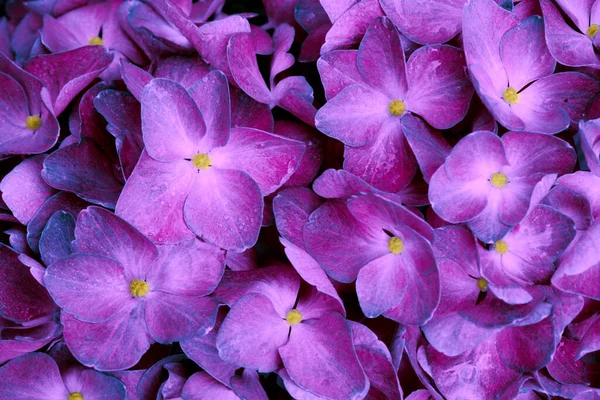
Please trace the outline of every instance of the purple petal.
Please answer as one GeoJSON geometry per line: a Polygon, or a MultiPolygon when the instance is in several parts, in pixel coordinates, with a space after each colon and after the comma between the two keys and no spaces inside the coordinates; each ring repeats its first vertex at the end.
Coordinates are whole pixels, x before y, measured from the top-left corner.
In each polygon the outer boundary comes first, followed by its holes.
{"type": "Polygon", "coordinates": [[[146,150],[151,157],[159,161],[172,161],[183,158],[190,158],[199,152],[206,152],[211,148],[203,148],[201,142],[205,132],[205,124],[199,109],[192,98],[183,87],[172,81],[164,79],[154,79],[144,89],[142,99],[142,126],[144,142],[146,150]],[[172,104],[178,104],[177,108],[171,107],[172,104]]]}
{"type": "Polygon", "coordinates": [[[304,227],[303,235],[307,251],[323,268],[329,276],[336,280],[347,283],[352,282],[357,276],[362,267],[372,261],[390,252],[387,247],[387,235],[381,230],[361,223],[354,218],[344,203],[337,201],[332,201],[326,203],[312,213],[309,220],[304,227]]]}
{"type": "Polygon", "coordinates": [[[15,398],[38,400],[68,398],[69,392],[65,386],[62,379],[56,362],[48,355],[43,353],[31,353],[11,361],[0,369],[0,398],[6,399],[15,398]]]}
{"type": "Polygon", "coordinates": [[[45,181],[51,186],[57,189],[72,192],[87,201],[107,207],[113,208],[122,189],[122,184],[115,176],[114,166],[107,155],[93,140],[83,139],[81,143],[76,143],[58,150],[51,154],[45,159],[42,174],[45,181]]]}
{"type": "Polygon", "coordinates": [[[528,83],[551,74],[554,70],[555,64],[555,60],[549,52],[546,43],[544,35],[544,26],[542,18],[537,16],[533,16],[525,20],[515,27],[509,30],[502,38],[500,45],[500,54],[508,79],[508,86],[513,88],[518,91],[524,88],[528,83]]]}
{"type": "Polygon", "coordinates": [[[229,86],[225,75],[219,71],[213,71],[204,77],[188,89],[188,92],[198,107],[206,125],[206,140],[208,140],[207,146],[210,150],[214,147],[223,146],[228,142],[230,125],[231,125],[229,86]]]}
{"type": "Polygon", "coordinates": [[[392,99],[402,100],[408,89],[405,66],[404,55],[398,33],[394,25],[389,19],[382,17],[374,20],[367,30],[358,50],[357,61],[358,69],[363,81],[373,88],[384,93],[392,99]]]}
{"type": "Polygon", "coordinates": [[[358,52],[355,50],[340,50],[329,52],[320,57],[317,62],[317,66],[325,92],[326,99],[329,100],[336,96],[342,90],[350,85],[362,83],[362,78],[358,70],[357,63],[357,56],[358,52]]]}
{"type": "Polygon", "coordinates": [[[133,297],[129,289],[129,282],[121,266],[116,262],[104,257],[78,254],[60,260],[48,267],[44,277],[44,284],[59,306],[69,313],[73,314],[80,319],[87,322],[101,322],[106,320],[123,308],[127,308],[133,297]]]}
{"type": "Polygon", "coordinates": [[[180,395],[187,400],[207,400],[211,399],[234,400],[239,400],[239,397],[230,389],[217,381],[204,372],[198,372],[189,377],[180,395]]]}
{"type": "Polygon", "coordinates": [[[465,0],[453,0],[449,1],[439,0],[430,0],[420,3],[416,3],[409,0],[381,0],[381,5],[388,16],[409,39],[421,44],[433,44],[446,42],[456,35],[461,30],[462,20],[462,9],[465,4],[465,0]]]}
{"type": "Polygon", "coordinates": [[[404,136],[400,120],[395,121],[388,119],[383,124],[372,142],[360,147],[354,147],[346,146],[344,153],[344,169],[361,178],[378,189],[389,192],[398,192],[408,184],[414,176],[418,166],[410,148],[404,136]]]}
{"type": "Polygon", "coordinates": [[[223,168],[239,170],[248,174],[258,185],[263,196],[270,194],[286,182],[295,171],[305,151],[305,145],[299,141],[287,139],[270,133],[248,128],[236,128],[231,130],[229,141],[225,147],[213,149],[210,154],[212,165],[218,168],[223,168]]]}
{"type": "Polygon", "coordinates": [[[120,311],[104,322],[98,323],[88,323],[79,321],[69,314],[63,312],[61,318],[64,328],[64,335],[65,341],[71,351],[78,361],[85,365],[102,371],[111,370],[120,370],[129,368],[137,363],[153,342],[147,331],[143,318],[143,307],[136,307],[132,303],[133,307],[123,307],[120,311]]]}
{"type": "Polygon", "coordinates": [[[194,183],[195,177],[195,172],[189,161],[182,160],[171,163],[165,163],[154,160],[144,151],[135,169],[126,184],[116,205],[115,211],[117,215],[129,222],[152,240],[158,243],[175,243],[193,237],[193,233],[189,229],[185,223],[183,212],[184,203],[194,183]]]}
{"type": "Polygon", "coordinates": [[[154,292],[149,294],[147,303],[145,309],[145,318],[149,333],[158,343],[169,343],[176,341],[195,335],[205,335],[214,325],[218,309],[218,304],[213,298],[181,295],[159,292],[154,292]]]}
{"type": "Polygon", "coordinates": [[[259,293],[245,295],[233,306],[220,328],[216,342],[220,357],[228,362],[248,368],[257,369],[261,372],[267,372],[274,371],[281,362],[277,349],[286,343],[288,334],[290,328],[285,319],[279,315],[268,298],[259,293]]]}
{"type": "Polygon", "coordinates": [[[310,214],[322,204],[322,200],[313,192],[307,188],[293,188],[283,190],[273,199],[273,209],[277,227],[280,235],[300,248],[304,248],[304,244],[302,234],[303,225],[308,221],[310,214]]]}
{"type": "Polygon", "coordinates": [[[92,82],[111,62],[112,56],[99,46],[87,46],[65,52],[39,56],[28,60],[25,66],[25,70],[40,79],[48,91],[55,115],[59,115],[77,94],[92,82]]]}
{"type": "Polygon", "coordinates": [[[254,180],[243,171],[230,169],[221,169],[211,166],[208,170],[200,171],[184,205],[184,215],[187,224],[196,235],[207,241],[225,249],[241,251],[251,247],[256,243],[258,236],[262,219],[263,201],[260,189],[254,180]]]}
{"type": "Polygon", "coordinates": [[[40,237],[39,248],[42,260],[45,265],[49,265],[58,260],[69,256],[72,252],[72,248],[71,244],[74,239],[75,221],[72,215],[63,211],[56,211],[48,221],[40,237]]]}
{"type": "Polygon", "coordinates": [[[543,12],[545,27],[546,38],[549,50],[552,54],[560,63],[571,66],[597,66],[600,62],[600,57],[595,53],[592,41],[585,35],[571,28],[564,20],[558,8],[550,0],[540,0],[540,4],[543,12]]]}
{"type": "Polygon", "coordinates": [[[250,35],[241,33],[232,36],[227,47],[227,56],[232,76],[239,87],[251,97],[260,103],[271,104],[271,93],[260,73],[257,62],[253,43],[250,35]]]}
{"type": "Polygon", "coordinates": [[[293,327],[288,343],[280,348],[279,351],[287,372],[292,380],[300,387],[313,393],[333,399],[361,398],[368,390],[368,381],[359,363],[353,346],[351,332],[346,320],[337,313],[329,313],[312,324],[301,323],[293,327]]]}
{"type": "Polygon", "coordinates": [[[127,277],[138,279],[145,278],[152,263],[157,255],[157,250],[153,243],[127,222],[114,214],[104,209],[92,206],[83,211],[79,215],[75,232],[76,240],[72,243],[74,252],[98,255],[118,261],[122,267],[127,277]]]}
{"type": "Polygon", "coordinates": [[[223,274],[225,257],[224,252],[216,247],[202,242],[196,239],[192,239],[173,245],[164,245],[158,246],[158,258],[153,262],[160,267],[152,269],[146,278],[151,288],[164,292],[181,296],[203,296],[212,292],[220,281],[223,274]]]}
{"type": "Polygon", "coordinates": [[[18,258],[18,254],[3,243],[0,247],[0,258],[2,266],[0,270],[1,277],[0,284],[0,296],[3,300],[0,304],[0,317],[19,323],[34,320],[50,313],[53,312],[56,306],[44,288],[32,276],[27,267],[20,262],[18,258]]]}
{"type": "Polygon", "coordinates": [[[465,117],[474,91],[466,73],[464,54],[462,50],[445,45],[427,46],[417,50],[413,53],[407,63],[406,70],[409,89],[405,99],[407,109],[421,116],[432,126],[439,129],[447,129],[455,125],[465,117]]]}
{"type": "Polygon", "coordinates": [[[53,195],[56,191],[45,183],[41,176],[41,172],[45,156],[43,155],[26,159],[14,168],[12,171],[5,175],[0,184],[0,189],[2,192],[2,198],[15,217],[23,224],[27,225],[48,198],[53,195]]]}

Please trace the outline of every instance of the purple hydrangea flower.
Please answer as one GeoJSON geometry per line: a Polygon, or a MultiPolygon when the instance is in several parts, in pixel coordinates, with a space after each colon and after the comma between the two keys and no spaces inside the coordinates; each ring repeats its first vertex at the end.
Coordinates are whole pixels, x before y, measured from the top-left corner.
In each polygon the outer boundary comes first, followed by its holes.
{"type": "Polygon", "coordinates": [[[123,383],[114,377],[108,376],[96,371],[75,367],[61,371],[52,357],[43,353],[31,353],[13,360],[0,368],[0,399],[61,400],[103,399],[126,400],[126,393],[123,383]]]}
{"type": "MultiPolygon", "coordinates": [[[[429,124],[440,129],[450,128],[459,122],[466,113],[473,91],[465,71],[464,56],[461,50],[445,45],[424,47],[414,52],[406,63],[398,32],[388,18],[377,18],[369,27],[356,55],[356,66],[348,71],[350,79],[330,79],[336,93],[316,114],[316,126],[323,133],[341,141],[346,145],[344,153],[344,168],[380,189],[392,192],[401,190],[415,175],[417,165],[403,133],[403,117],[411,113],[422,116],[429,124]]],[[[334,69],[328,68],[321,71],[324,75],[328,73],[339,74],[334,69]]],[[[345,74],[345,69],[339,65],[340,72],[345,74]]],[[[346,63],[345,56],[341,60],[346,63]]]]}
{"type": "Polygon", "coordinates": [[[356,289],[361,308],[366,316],[372,318],[382,315],[405,324],[420,325],[430,318],[439,301],[439,281],[436,263],[430,243],[433,233],[431,227],[419,217],[399,204],[375,195],[364,194],[353,197],[346,204],[341,201],[329,201],[312,213],[304,228],[303,235],[307,251],[323,268],[332,279],[346,283],[356,280],[356,289]]]}
{"type": "Polygon", "coordinates": [[[91,207],[79,214],[75,231],[74,254],[59,260],[48,267],[44,277],[44,282],[50,293],[63,310],[62,321],[65,327],[65,340],[76,358],[85,365],[104,370],[124,369],[133,366],[153,342],[167,343],[211,329],[216,318],[217,304],[206,296],[217,286],[224,269],[224,255],[221,250],[194,239],[174,245],[156,246],[129,224],[104,209],[91,207]],[[120,347],[120,352],[114,352],[114,347],[120,347]]]}
{"type": "Polygon", "coordinates": [[[478,93],[497,121],[510,130],[555,134],[567,128],[572,120],[577,120],[582,117],[593,97],[600,89],[598,81],[586,75],[575,72],[568,72],[553,74],[556,62],[548,50],[544,34],[544,24],[541,17],[533,16],[522,21],[514,14],[497,5],[493,0],[472,0],[465,6],[463,14],[464,25],[463,30],[464,48],[470,73],[478,93]],[[495,21],[494,25],[489,26],[489,21],[495,21]]]}
{"type": "Polygon", "coordinates": [[[596,52],[596,50],[600,44],[598,35],[600,20],[599,6],[596,1],[590,0],[577,1],[557,0],[558,7],[550,0],[540,0],[546,27],[546,40],[550,51],[559,63],[570,66],[589,66],[596,67],[600,66],[600,58],[596,52]]]}
{"type": "Polygon", "coordinates": [[[155,241],[172,243],[196,235],[223,248],[240,251],[255,245],[262,220],[263,197],[273,192],[293,174],[305,150],[305,144],[255,129],[230,128],[229,92],[225,76],[219,72],[212,72],[187,91],[172,80],[156,79],[144,89],[142,104],[142,127],[146,149],[122,192],[115,211],[155,241]],[[179,104],[178,109],[173,109],[170,104],[179,104]]]}
{"type": "Polygon", "coordinates": [[[215,293],[215,297],[232,307],[219,330],[216,341],[220,357],[225,361],[263,372],[275,371],[283,365],[291,379],[302,389],[314,394],[334,399],[361,398],[368,389],[368,382],[359,362],[353,345],[351,331],[347,321],[339,314],[340,304],[335,300],[311,288],[301,289],[299,276],[290,267],[272,267],[245,272],[226,274],[222,283],[215,293]]]}
{"type": "Polygon", "coordinates": [[[560,139],[543,134],[510,132],[500,138],[491,132],[479,131],[466,136],[455,146],[443,165],[431,178],[429,190],[429,198],[436,213],[445,220],[452,223],[466,223],[476,236],[484,242],[491,242],[501,239],[504,234],[524,217],[529,207],[531,195],[535,184],[546,174],[563,174],[571,171],[575,163],[576,156],[570,145],[560,139]]]}

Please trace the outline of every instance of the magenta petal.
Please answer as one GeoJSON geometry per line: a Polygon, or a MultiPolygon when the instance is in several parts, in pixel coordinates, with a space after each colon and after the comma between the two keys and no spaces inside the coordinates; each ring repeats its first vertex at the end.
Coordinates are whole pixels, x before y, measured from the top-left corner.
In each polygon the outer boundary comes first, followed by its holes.
{"type": "Polygon", "coordinates": [[[248,294],[238,301],[232,308],[220,328],[216,342],[220,357],[229,362],[248,368],[257,369],[261,372],[268,372],[276,370],[281,361],[277,349],[288,341],[287,337],[290,328],[283,317],[279,315],[268,298],[260,294],[248,294]]]}
{"type": "Polygon", "coordinates": [[[529,83],[535,80],[551,74],[554,70],[555,62],[546,45],[544,34],[544,26],[542,17],[534,16],[527,19],[507,32],[502,38],[500,45],[500,54],[508,79],[508,86],[513,88],[518,91],[522,89],[529,83]]]}
{"type": "Polygon", "coordinates": [[[211,399],[234,400],[239,400],[239,398],[232,390],[220,383],[204,372],[197,372],[190,376],[184,385],[181,396],[187,400],[207,400],[211,399]]]}
{"type": "Polygon", "coordinates": [[[554,330],[553,318],[548,317],[535,324],[525,326],[507,327],[497,334],[497,347],[500,358],[510,367],[520,372],[535,371],[541,368],[549,363],[553,355],[557,345],[554,330]]]}
{"type": "Polygon", "coordinates": [[[106,207],[113,208],[122,189],[122,184],[115,176],[114,166],[105,152],[92,140],[84,138],[81,143],[77,143],[58,149],[45,159],[42,174],[45,181],[51,186],[57,189],[73,192],[83,199],[106,207]]]}
{"type": "Polygon", "coordinates": [[[30,321],[51,313],[57,307],[53,303],[45,288],[38,283],[32,276],[27,267],[20,262],[17,253],[4,244],[0,244],[0,262],[2,266],[0,269],[0,296],[3,300],[0,304],[0,317],[19,323],[30,321]]]}
{"type": "Polygon", "coordinates": [[[235,303],[247,294],[255,293],[260,294],[268,298],[279,315],[284,318],[289,310],[294,306],[297,298],[300,286],[300,280],[294,269],[287,265],[277,265],[246,271],[235,272],[229,271],[225,273],[221,283],[215,291],[213,295],[217,300],[232,307],[235,303]]]}
{"type": "Polygon", "coordinates": [[[127,87],[133,96],[141,103],[142,98],[142,94],[145,86],[149,84],[152,81],[153,77],[150,73],[126,61],[122,61],[120,65],[121,65],[121,76],[127,87]]]}
{"type": "Polygon", "coordinates": [[[287,372],[292,380],[300,387],[312,393],[334,399],[360,398],[368,391],[368,382],[357,358],[352,341],[351,331],[345,319],[336,313],[330,313],[311,324],[307,323],[302,323],[293,327],[289,342],[280,348],[279,351],[287,372]]]}
{"type": "Polygon", "coordinates": [[[153,243],[132,226],[122,219],[110,212],[99,207],[92,206],[83,211],[79,215],[75,232],[76,239],[72,244],[75,252],[103,256],[119,262],[127,277],[139,279],[146,276],[148,270],[157,255],[157,250],[153,243]]]}
{"type": "Polygon", "coordinates": [[[398,192],[408,184],[414,176],[418,166],[402,131],[401,122],[388,119],[384,123],[373,141],[361,147],[345,147],[344,156],[344,169],[353,174],[363,179],[371,185],[381,190],[389,192],[398,192]]]}
{"type": "Polygon", "coordinates": [[[567,338],[562,338],[561,342],[559,343],[552,361],[547,366],[548,371],[552,377],[561,383],[566,384],[587,384],[588,382],[585,372],[585,364],[580,360],[576,361],[576,356],[579,343],[575,340],[567,338]]]}
{"type": "Polygon", "coordinates": [[[98,256],[78,254],[60,260],[48,267],[44,279],[44,284],[59,306],[66,311],[87,322],[100,322],[108,319],[132,301],[132,296],[129,290],[129,282],[121,266],[116,262],[107,258],[98,256]]]}
{"type": "Polygon", "coordinates": [[[156,78],[163,78],[173,80],[175,81],[188,90],[208,74],[210,70],[208,66],[201,56],[198,55],[192,56],[172,56],[161,61],[157,66],[154,74],[156,78]]]}
{"type": "Polygon", "coordinates": [[[386,199],[380,195],[376,194],[360,194],[351,198],[347,204],[351,213],[359,220],[395,233],[395,229],[402,225],[406,225],[429,241],[433,241],[433,230],[422,218],[400,204],[386,199]]]}
{"type": "Polygon", "coordinates": [[[226,146],[212,150],[210,154],[212,165],[218,168],[224,168],[244,171],[257,183],[263,196],[269,195],[286,182],[295,171],[305,151],[305,145],[301,142],[289,139],[270,133],[248,128],[233,128],[230,133],[230,139],[226,146]]]}
{"type": "Polygon", "coordinates": [[[373,20],[384,15],[378,0],[346,1],[333,0],[328,2],[341,4],[333,4],[323,7],[327,10],[331,7],[330,11],[336,9],[335,14],[340,16],[337,19],[333,20],[334,24],[327,33],[325,42],[321,48],[321,54],[325,54],[330,51],[335,50],[354,48],[363,36],[373,20]]]}
{"type": "Polygon", "coordinates": [[[545,25],[546,38],[549,50],[560,63],[571,66],[596,66],[600,64],[600,57],[595,53],[592,41],[585,35],[575,30],[569,26],[554,3],[548,0],[541,0],[540,3],[543,13],[545,25]]]}
{"type": "Polygon", "coordinates": [[[164,79],[154,79],[144,89],[142,99],[142,129],[146,150],[151,157],[159,161],[172,161],[183,158],[190,158],[199,152],[205,152],[210,149],[201,148],[201,142],[205,132],[205,124],[199,109],[192,98],[183,87],[172,81],[164,79]],[[178,104],[177,108],[171,107],[172,104],[178,104]]]}
{"type": "Polygon", "coordinates": [[[212,71],[188,89],[188,92],[194,100],[200,111],[206,125],[206,137],[208,149],[225,145],[229,138],[229,131],[231,123],[229,85],[224,74],[219,71],[212,71]]]}
{"type": "Polygon", "coordinates": [[[402,119],[403,131],[405,137],[410,147],[416,158],[424,178],[426,182],[429,182],[432,176],[438,168],[442,165],[452,149],[440,132],[431,128],[420,119],[407,113],[402,119]]]}
{"type": "Polygon", "coordinates": [[[407,277],[406,266],[401,264],[401,261],[393,254],[389,254],[374,260],[362,268],[358,274],[356,285],[356,289],[361,308],[366,316],[370,318],[376,317],[398,304],[404,298],[407,288],[407,277]]]}
{"type": "Polygon", "coordinates": [[[273,201],[273,209],[277,227],[280,235],[299,247],[304,249],[304,244],[302,234],[302,229],[309,217],[311,213],[321,205],[322,201],[314,192],[307,188],[291,188],[280,191],[273,201]]]}
{"type": "Polygon", "coordinates": [[[406,68],[407,72],[408,90],[406,97],[406,105],[409,110],[421,116],[432,126],[439,129],[447,129],[455,125],[462,120],[467,112],[474,90],[467,76],[465,68],[465,58],[462,50],[446,45],[426,46],[415,51],[408,60],[406,68]]]}
{"type": "Polygon", "coordinates": [[[329,100],[336,96],[344,88],[354,84],[361,84],[362,78],[357,67],[357,56],[358,52],[355,50],[341,50],[329,52],[320,57],[317,62],[317,66],[325,92],[326,99],[329,100]]]}
{"type": "Polygon", "coordinates": [[[376,89],[386,94],[393,99],[398,99],[402,100],[408,89],[405,66],[404,55],[398,33],[392,22],[388,18],[382,17],[374,20],[367,30],[358,50],[357,61],[358,70],[364,82],[376,89]]]}
{"type": "Polygon", "coordinates": [[[392,99],[380,92],[358,85],[353,85],[345,88],[335,97],[327,102],[317,113],[315,120],[317,129],[329,136],[339,140],[350,146],[362,146],[373,141],[377,136],[382,127],[395,121],[394,117],[390,116],[388,108],[392,99]]]}
{"type": "Polygon", "coordinates": [[[437,387],[446,398],[492,398],[506,391],[512,383],[520,374],[507,366],[503,363],[496,349],[495,336],[493,336],[472,350],[455,357],[450,357],[438,352],[430,346],[427,349],[427,359],[431,366],[431,371],[437,387]]]}
{"type": "Polygon", "coordinates": [[[420,3],[416,3],[409,0],[381,0],[381,5],[388,16],[398,27],[400,31],[413,41],[422,44],[433,44],[446,42],[456,35],[461,30],[462,20],[462,12],[465,2],[464,0],[453,0],[449,1],[441,0],[430,0],[420,3]]]}
{"type": "Polygon", "coordinates": [[[203,296],[213,292],[223,276],[225,255],[223,251],[216,247],[202,242],[196,239],[192,239],[173,245],[164,245],[158,246],[158,258],[153,262],[161,268],[152,268],[146,279],[151,287],[159,291],[182,296],[203,296]]]}
{"type": "Polygon", "coordinates": [[[158,343],[169,343],[176,341],[195,335],[205,335],[214,325],[218,309],[218,303],[213,299],[209,297],[205,297],[189,296],[158,292],[153,292],[148,295],[148,300],[145,309],[145,318],[149,333],[158,343]]]}
{"type": "Polygon", "coordinates": [[[71,244],[74,239],[75,221],[71,214],[63,211],[56,211],[48,221],[40,237],[39,249],[42,260],[45,265],[49,265],[58,260],[69,256],[72,252],[72,248],[71,244]]]}
{"type": "Polygon", "coordinates": [[[256,55],[254,51],[254,46],[250,35],[242,33],[232,35],[227,48],[227,57],[233,78],[239,87],[251,97],[260,103],[271,104],[271,93],[260,73],[256,59],[256,55]]]}
{"type": "Polygon", "coordinates": [[[65,341],[72,353],[82,364],[100,370],[118,370],[130,368],[137,363],[153,342],[143,320],[143,307],[132,306],[124,307],[117,313],[107,320],[100,323],[88,323],[79,321],[69,314],[63,312],[61,318],[64,328],[64,335],[65,341]]]}
{"type": "Polygon", "coordinates": [[[362,267],[372,261],[388,253],[386,235],[382,230],[361,223],[354,218],[344,203],[337,201],[332,201],[326,203],[311,214],[309,221],[305,224],[303,235],[307,251],[323,268],[329,276],[336,280],[347,283],[352,282],[357,276],[362,267]]]}
{"type": "Polygon", "coordinates": [[[0,184],[0,189],[2,192],[2,198],[15,217],[25,226],[31,220],[47,199],[55,193],[55,190],[46,184],[42,178],[41,172],[45,156],[43,155],[26,159],[14,168],[12,171],[5,175],[0,184]]]}
{"type": "Polygon", "coordinates": [[[253,246],[257,240],[262,218],[263,201],[260,189],[254,180],[244,172],[239,170],[222,169],[210,167],[211,169],[200,171],[184,205],[184,215],[187,224],[196,235],[220,247],[230,250],[234,249],[240,251],[253,246]]]}
{"type": "Polygon", "coordinates": [[[69,397],[69,392],[65,386],[61,377],[60,372],[56,363],[49,355],[42,353],[31,353],[11,361],[0,369],[0,398],[4,399],[53,400],[65,399],[69,397]]]}
{"type": "Polygon", "coordinates": [[[48,91],[55,115],[59,115],[64,110],[77,94],[87,86],[110,64],[113,57],[100,46],[87,46],[65,52],[39,56],[28,60],[25,66],[25,70],[40,79],[48,91]]]}
{"type": "Polygon", "coordinates": [[[39,241],[44,228],[49,220],[56,211],[64,211],[69,213],[75,217],[83,209],[90,204],[70,193],[64,192],[59,192],[48,199],[35,215],[27,226],[27,241],[31,249],[35,251],[39,251],[39,241]]]}
{"type": "Polygon", "coordinates": [[[174,243],[193,237],[193,233],[189,229],[185,223],[183,212],[184,203],[194,183],[195,175],[194,169],[189,161],[182,160],[171,163],[165,163],[154,160],[144,151],[134,171],[124,187],[115,209],[116,214],[130,223],[156,243],[174,243]],[[158,214],[157,209],[161,210],[158,214]]]}

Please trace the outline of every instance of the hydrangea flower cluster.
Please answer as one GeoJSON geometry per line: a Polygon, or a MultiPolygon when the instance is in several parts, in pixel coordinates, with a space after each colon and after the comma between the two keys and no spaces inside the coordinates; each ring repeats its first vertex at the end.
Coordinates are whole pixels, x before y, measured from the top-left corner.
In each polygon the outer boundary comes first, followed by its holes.
{"type": "Polygon", "coordinates": [[[0,400],[220,400],[315,399],[464,400],[600,399],[600,0],[15,0],[1,3],[0,28],[0,223],[4,233],[0,247],[0,400]]]}

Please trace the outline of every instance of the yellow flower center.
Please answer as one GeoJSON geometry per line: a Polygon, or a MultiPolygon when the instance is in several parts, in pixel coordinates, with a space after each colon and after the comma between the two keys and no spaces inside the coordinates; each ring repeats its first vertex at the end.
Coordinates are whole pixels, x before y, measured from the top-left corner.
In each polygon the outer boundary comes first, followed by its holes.
{"type": "Polygon", "coordinates": [[[600,28],[598,24],[593,24],[589,26],[586,33],[589,38],[593,39],[597,34],[600,28]]]}
{"type": "Polygon", "coordinates": [[[210,167],[211,166],[211,162],[210,158],[207,154],[203,153],[198,153],[192,158],[192,162],[195,167],[199,169],[206,169],[210,167]]]}
{"type": "Polygon", "coordinates": [[[477,281],[477,285],[478,289],[482,292],[486,292],[488,287],[488,284],[485,278],[479,278],[477,281]]]}
{"type": "Polygon", "coordinates": [[[400,100],[394,100],[390,102],[389,107],[389,111],[392,116],[398,116],[402,115],[405,111],[406,110],[406,106],[404,102],[400,100]]]}
{"type": "Polygon", "coordinates": [[[26,118],[25,123],[26,127],[30,130],[34,131],[40,128],[42,121],[40,117],[35,115],[31,115],[26,118]]]}
{"type": "Polygon", "coordinates": [[[91,45],[102,46],[103,44],[103,39],[97,36],[96,36],[94,37],[93,37],[88,40],[88,44],[91,45]]]}
{"type": "Polygon", "coordinates": [[[388,248],[391,254],[399,254],[403,252],[404,248],[404,244],[402,240],[400,238],[396,237],[392,237],[388,242],[388,248]]]}
{"type": "Polygon", "coordinates": [[[506,242],[502,240],[498,240],[495,244],[494,246],[496,251],[501,254],[504,254],[508,252],[509,248],[506,242]]]}
{"type": "Polygon", "coordinates": [[[82,400],[84,399],[83,395],[79,392],[73,392],[71,393],[70,393],[67,400],[82,400]]]}
{"type": "Polygon", "coordinates": [[[300,312],[296,309],[291,309],[287,314],[286,318],[286,322],[291,326],[292,326],[296,325],[302,321],[302,313],[300,312]]]}
{"type": "Polygon", "coordinates": [[[503,98],[507,103],[511,104],[515,104],[517,103],[519,99],[519,95],[515,89],[510,87],[505,90],[503,94],[503,98]]]}
{"type": "Polygon", "coordinates": [[[141,280],[132,280],[130,283],[130,291],[133,296],[138,297],[143,297],[149,292],[150,288],[148,284],[145,281],[141,280]]]}
{"type": "Polygon", "coordinates": [[[491,184],[495,187],[500,188],[504,187],[507,184],[508,180],[506,175],[498,172],[493,174],[490,179],[491,184]]]}

